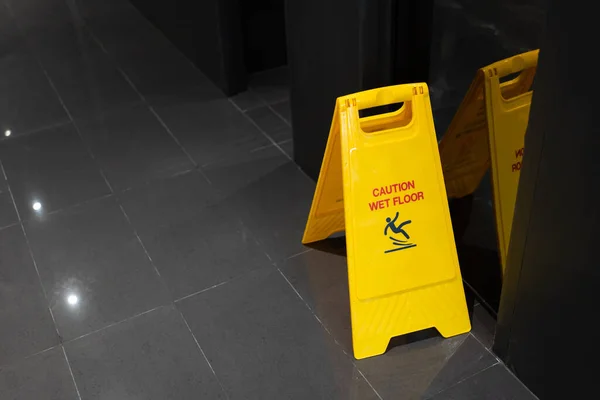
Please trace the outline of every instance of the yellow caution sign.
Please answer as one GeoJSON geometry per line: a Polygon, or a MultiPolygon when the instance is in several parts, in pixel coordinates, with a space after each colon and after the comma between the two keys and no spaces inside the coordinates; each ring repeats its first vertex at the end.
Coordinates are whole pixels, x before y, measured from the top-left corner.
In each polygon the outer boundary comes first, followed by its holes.
{"type": "Polygon", "coordinates": [[[488,123],[492,110],[486,106],[486,88],[490,86],[493,71],[502,71],[502,77],[515,73],[521,72],[517,78],[499,84],[500,98],[508,99],[517,97],[530,89],[535,73],[538,51],[536,50],[501,61],[479,70],[442,140],[439,145],[441,160],[448,197],[453,198],[459,198],[471,194],[476,190],[490,165],[490,149],[488,123]]]}
{"type": "Polygon", "coordinates": [[[538,58],[538,51],[532,51],[496,63],[484,69],[485,79],[485,95],[489,135],[492,180],[494,192],[494,199],[500,258],[503,270],[505,269],[520,174],[524,149],[524,143],[528,122],[533,92],[529,91],[534,77],[538,58]],[[521,71],[517,77],[507,82],[501,83],[499,79],[521,71]],[[501,89],[508,86],[521,88],[515,93],[506,93],[501,89]]]}
{"type": "Polygon", "coordinates": [[[495,63],[479,70],[472,84],[447,131],[440,143],[440,154],[448,196],[452,198],[459,198],[473,193],[479,185],[488,168],[491,164],[496,219],[500,256],[504,269],[510,236],[522,159],[524,151],[524,139],[528,122],[532,94],[530,90],[536,71],[538,50],[518,55],[495,63]],[[502,82],[501,79],[514,74],[519,74],[512,79],[502,82]]]}
{"type": "Polygon", "coordinates": [[[354,354],[359,359],[384,353],[392,337],[432,327],[436,328],[445,338],[469,331],[470,326],[449,213],[427,85],[422,83],[376,89],[338,98],[320,175],[303,240],[307,243],[323,239],[345,228],[346,233],[349,288],[354,354]],[[400,102],[405,104],[398,111],[364,118],[359,118],[359,110],[400,102]]]}

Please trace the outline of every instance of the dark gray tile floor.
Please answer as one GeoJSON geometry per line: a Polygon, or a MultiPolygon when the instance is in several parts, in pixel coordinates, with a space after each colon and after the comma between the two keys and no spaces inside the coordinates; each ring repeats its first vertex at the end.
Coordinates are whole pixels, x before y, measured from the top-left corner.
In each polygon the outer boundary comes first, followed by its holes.
{"type": "Polygon", "coordinates": [[[474,311],[473,333],[445,340],[437,335],[422,335],[419,340],[402,340],[382,356],[358,361],[352,358],[344,244],[329,251],[305,248],[300,241],[315,185],[292,162],[293,151],[286,68],[254,75],[248,91],[229,100],[125,0],[0,0],[0,161],[0,399],[389,399],[452,398],[529,399],[534,398],[490,352],[495,323],[480,305],[474,311]]]}

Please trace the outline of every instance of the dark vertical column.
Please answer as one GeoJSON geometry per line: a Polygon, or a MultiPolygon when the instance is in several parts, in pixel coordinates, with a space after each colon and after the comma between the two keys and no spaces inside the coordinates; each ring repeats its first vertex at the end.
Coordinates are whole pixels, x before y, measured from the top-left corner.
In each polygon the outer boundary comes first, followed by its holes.
{"type": "Polygon", "coordinates": [[[130,0],[134,5],[154,24],[205,74],[222,90],[229,96],[247,89],[247,79],[244,61],[244,46],[242,34],[241,11],[238,0],[208,0],[204,1],[184,0],[165,1],[153,0],[130,0]]]}
{"type": "Polygon", "coordinates": [[[242,10],[242,19],[245,55],[245,62],[248,72],[251,73],[272,69],[287,64],[287,60],[285,26],[285,0],[253,0],[251,1],[242,1],[240,5],[242,10]]]}
{"type": "Polygon", "coordinates": [[[376,87],[421,80],[427,78],[430,35],[426,33],[415,38],[414,31],[420,29],[429,32],[431,17],[431,0],[388,0],[378,1],[356,0],[332,0],[328,1],[312,0],[286,0],[286,24],[288,55],[291,77],[291,101],[294,137],[294,159],[312,178],[317,179],[334,109],[335,99],[339,96],[376,87]],[[420,43],[406,45],[416,41],[420,43]]]}
{"type": "Polygon", "coordinates": [[[597,344],[597,324],[595,320],[599,304],[600,260],[598,253],[600,217],[600,168],[600,132],[598,121],[600,83],[595,74],[597,56],[592,44],[596,37],[597,16],[589,9],[588,3],[580,0],[565,2],[553,0],[549,6],[546,34],[542,45],[526,142],[526,152],[522,171],[503,290],[494,349],[508,365],[540,398],[559,399],[591,398],[597,389],[596,362],[600,353],[597,344]]]}

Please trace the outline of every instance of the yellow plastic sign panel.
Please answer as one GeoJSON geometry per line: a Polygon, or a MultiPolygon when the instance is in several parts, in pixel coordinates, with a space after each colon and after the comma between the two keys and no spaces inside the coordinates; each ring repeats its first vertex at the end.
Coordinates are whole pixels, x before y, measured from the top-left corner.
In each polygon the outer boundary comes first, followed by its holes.
{"type": "Polygon", "coordinates": [[[354,356],[359,359],[384,353],[392,337],[432,327],[436,328],[445,338],[470,331],[470,325],[449,213],[427,85],[422,83],[376,89],[338,98],[327,146],[303,241],[307,243],[323,239],[346,228],[349,288],[354,356]],[[404,106],[395,112],[363,118],[359,118],[359,110],[404,101],[404,106]]]}
{"type": "Polygon", "coordinates": [[[503,270],[505,269],[512,224],[524,151],[524,143],[529,117],[531,103],[533,92],[529,91],[537,64],[538,56],[538,51],[532,51],[496,63],[484,69],[485,79],[485,98],[488,124],[491,161],[491,171],[494,194],[494,200],[500,257],[503,270]],[[502,88],[511,85],[525,89],[513,95],[503,92],[502,88]],[[518,72],[522,73],[510,81],[502,83],[500,79],[518,72]]]}
{"type": "Polygon", "coordinates": [[[453,198],[460,198],[473,193],[479,185],[490,165],[490,149],[488,124],[490,112],[485,99],[485,89],[491,78],[490,71],[501,71],[508,75],[522,71],[517,78],[499,84],[499,90],[503,98],[510,98],[517,97],[530,89],[535,73],[535,66],[537,62],[537,51],[532,51],[493,64],[478,71],[454,118],[439,145],[443,171],[448,197],[453,198]]]}

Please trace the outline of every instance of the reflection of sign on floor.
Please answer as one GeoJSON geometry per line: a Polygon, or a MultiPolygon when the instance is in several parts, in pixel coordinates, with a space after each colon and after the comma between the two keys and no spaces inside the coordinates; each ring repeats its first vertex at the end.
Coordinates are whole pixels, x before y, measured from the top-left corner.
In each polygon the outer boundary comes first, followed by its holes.
{"type": "Polygon", "coordinates": [[[443,336],[447,337],[467,332],[470,327],[443,180],[427,84],[410,84],[372,90],[338,98],[321,170],[303,240],[308,243],[324,239],[336,232],[346,230],[349,293],[354,354],[357,359],[384,353],[392,337],[436,326],[443,336]],[[400,102],[405,103],[398,111],[361,118],[358,110],[400,102]]]}
{"type": "Polygon", "coordinates": [[[412,223],[412,220],[407,220],[402,222],[398,225],[395,224],[399,217],[399,212],[397,212],[394,218],[387,217],[386,220],[387,224],[384,229],[384,235],[387,236],[388,234],[388,230],[390,230],[395,234],[402,234],[406,240],[398,239],[390,235],[389,238],[392,242],[393,245],[398,247],[388,250],[384,251],[384,253],[389,253],[414,247],[418,245],[409,242],[410,236],[404,228],[407,225],[412,223]]]}

